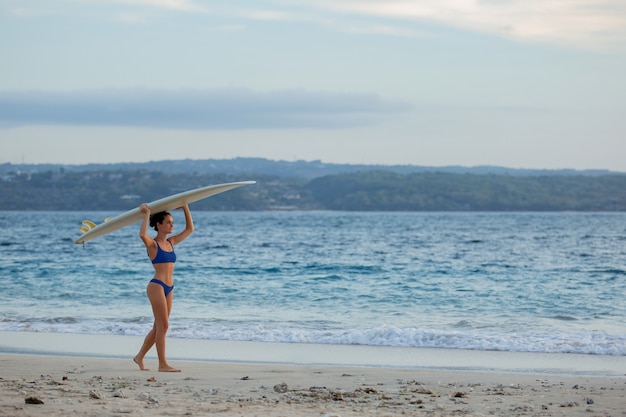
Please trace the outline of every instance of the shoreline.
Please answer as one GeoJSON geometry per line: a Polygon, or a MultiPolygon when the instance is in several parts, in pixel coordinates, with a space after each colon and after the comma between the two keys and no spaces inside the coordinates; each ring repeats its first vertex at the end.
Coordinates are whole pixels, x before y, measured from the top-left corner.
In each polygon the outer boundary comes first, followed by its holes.
{"type": "MultiPolygon", "coordinates": [[[[273,364],[303,366],[334,366],[467,372],[604,377],[622,377],[626,375],[624,356],[467,350],[459,349],[390,347],[378,346],[307,344],[168,338],[168,359],[173,362],[249,364],[273,364]]],[[[0,332],[0,355],[14,355],[121,359],[132,358],[143,341],[143,337],[115,335],[29,332],[0,332]]],[[[156,360],[156,352],[154,347],[146,357],[148,362],[156,360]]]]}

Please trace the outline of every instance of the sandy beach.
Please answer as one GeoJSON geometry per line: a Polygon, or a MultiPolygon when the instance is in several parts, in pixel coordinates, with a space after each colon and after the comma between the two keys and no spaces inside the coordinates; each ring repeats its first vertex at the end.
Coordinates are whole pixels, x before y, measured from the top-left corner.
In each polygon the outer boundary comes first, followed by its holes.
{"type": "Polygon", "coordinates": [[[359,367],[208,363],[190,362],[178,363],[184,371],[177,374],[137,370],[131,360],[17,355],[0,356],[0,416],[111,416],[120,415],[187,416],[213,415],[230,416],[399,416],[403,415],[434,416],[626,416],[626,379],[614,377],[575,377],[569,376],[410,370],[359,367]]]}
{"type": "MultiPolygon", "coordinates": [[[[7,353],[6,345],[0,353],[0,416],[109,416],[132,415],[161,416],[314,416],[318,417],[377,416],[626,416],[626,378],[624,374],[600,375],[584,372],[580,375],[539,372],[508,372],[496,370],[423,369],[379,366],[309,365],[289,363],[215,362],[191,360],[177,360],[174,364],[182,369],[182,373],[165,373],[139,370],[130,358],[82,356],[68,346],[69,355],[7,353]]],[[[150,356],[145,364],[155,369],[156,361],[150,356]]],[[[49,340],[63,339],[63,335],[53,335],[49,340]]]]}

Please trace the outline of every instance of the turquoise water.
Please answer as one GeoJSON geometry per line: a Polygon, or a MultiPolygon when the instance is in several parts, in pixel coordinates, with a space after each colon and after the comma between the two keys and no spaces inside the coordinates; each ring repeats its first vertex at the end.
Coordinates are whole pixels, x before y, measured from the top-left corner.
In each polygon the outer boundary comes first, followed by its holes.
{"type": "MultiPolygon", "coordinates": [[[[626,355],[626,213],[354,213],[332,212],[193,212],[197,232],[176,248],[175,296],[169,334],[172,338],[303,343],[347,344],[511,351],[626,355]]],[[[81,245],[72,244],[85,217],[97,222],[116,213],[40,212],[1,212],[0,268],[5,284],[0,296],[0,331],[143,335],[151,326],[151,311],[144,290],[153,273],[135,225],[81,245]]],[[[174,212],[177,230],[183,229],[182,211],[174,212]]]]}

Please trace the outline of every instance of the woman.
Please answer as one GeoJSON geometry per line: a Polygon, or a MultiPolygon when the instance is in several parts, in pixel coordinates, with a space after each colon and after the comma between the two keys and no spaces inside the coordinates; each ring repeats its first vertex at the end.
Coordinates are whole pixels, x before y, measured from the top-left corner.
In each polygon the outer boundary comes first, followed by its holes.
{"type": "Polygon", "coordinates": [[[174,224],[172,215],[167,212],[159,212],[151,216],[149,206],[145,203],[140,206],[140,211],[144,216],[140,229],[139,235],[146,247],[148,255],[152,262],[155,272],[154,277],[147,286],[147,294],[152,307],[154,318],[153,327],[147,335],[139,352],[133,359],[141,370],[148,370],[144,365],[144,357],[155,343],[159,362],[158,371],[163,372],[180,372],[180,370],[170,366],[166,359],[166,334],[168,327],[168,321],[172,306],[174,285],[173,278],[174,265],[176,258],[173,247],[188,237],[194,230],[193,220],[187,204],[182,207],[185,216],[186,228],[180,233],[168,238],[167,236],[173,232],[174,224]],[[156,237],[152,238],[147,234],[148,224],[157,231],[156,237]]]}

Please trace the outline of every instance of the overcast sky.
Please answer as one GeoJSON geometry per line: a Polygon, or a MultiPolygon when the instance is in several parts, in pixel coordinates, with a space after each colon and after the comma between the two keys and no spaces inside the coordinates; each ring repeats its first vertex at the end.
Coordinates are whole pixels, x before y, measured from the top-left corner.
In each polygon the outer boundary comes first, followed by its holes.
{"type": "Polygon", "coordinates": [[[626,172],[626,0],[256,0],[252,1],[147,0],[0,0],[0,163],[98,163],[180,159],[259,157],[280,160],[318,160],[341,163],[445,165],[495,165],[516,168],[542,168],[607,169],[626,172]]]}

